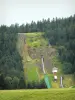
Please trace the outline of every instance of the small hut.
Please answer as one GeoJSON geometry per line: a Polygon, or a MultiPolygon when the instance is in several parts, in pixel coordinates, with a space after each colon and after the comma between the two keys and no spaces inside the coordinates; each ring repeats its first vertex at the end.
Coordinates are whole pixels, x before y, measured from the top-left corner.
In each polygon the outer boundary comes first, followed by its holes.
{"type": "Polygon", "coordinates": [[[55,74],[58,72],[58,68],[55,67],[52,69],[52,73],[55,74]]]}
{"type": "Polygon", "coordinates": [[[54,76],[54,81],[58,80],[57,79],[57,76],[58,68],[54,67],[52,70],[52,72],[54,76]]]}

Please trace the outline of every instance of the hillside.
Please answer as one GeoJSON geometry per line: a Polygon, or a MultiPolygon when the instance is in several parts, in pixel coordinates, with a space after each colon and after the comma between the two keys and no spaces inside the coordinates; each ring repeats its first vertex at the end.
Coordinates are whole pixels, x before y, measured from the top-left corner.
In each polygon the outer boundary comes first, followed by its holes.
{"type": "Polygon", "coordinates": [[[47,86],[46,82],[50,82],[53,88],[59,88],[60,86],[60,76],[63,76],[63,83],[64,87],[70,87],[75,86],[75,15],[65,18],[53,18],[53,20],[50,20],[50,18],[41,20],[39,20],[36,22],[32,21],[31,23],[21,24],[23,25],[15,24],[9,26],[5,25],[1,25],[0,28],[0,89],[21,89],[28,88],[26,89],[35,88],[48,88],[45,86],[47,86]],[[57,74],[58,78],[57,82],[54,82],[54,78],[52,73],[52,69],[53,67],[57,67],[58,68],[58,72],[57,74]],[[41,66],[44,64],[42,63],[43,59],[44,61],[45,66],[41,66]],[[17,45],[17,49],[16,47],[17,45]],[[44,55],[44,59],[43,58],[44,55]]]}
{"type": "Polygon", "coordinates": [[[21,56],[23,57],[23,65],[25,76],[26,82],[30,82],[34,81],[38,82],[44,78],[44,76],[42,68],[41,59],[41,55],[45,56],[44,57],[44,59],[45,69],[47,74],[52,85],[52,87],[57,88],[60,86],[60,76],[63,75],[64,77],[64,81],[63,81],[65,86],[68,87],[69,87],[74,84],[73,80],[73,76],[71,75],[66,75],[64,76],[61,69],[62,65],[60,61],[58,60],[57,56],[58,54],[55,48],[51,46],[48,42],[48,40],[47,40],[43,37],[43,33],[39,32],[37,34],[37,32],[35,33],[19,33],[18,36],[18,40],[17,47],[21,56]],[[53,67],[57,67],[58,69],[58,74],[57,72],[58,80],[56,83],[53,81],[53,78],[52,69],[53,67]],[[69,80],[66,79],[69,77],[69,80]]]}

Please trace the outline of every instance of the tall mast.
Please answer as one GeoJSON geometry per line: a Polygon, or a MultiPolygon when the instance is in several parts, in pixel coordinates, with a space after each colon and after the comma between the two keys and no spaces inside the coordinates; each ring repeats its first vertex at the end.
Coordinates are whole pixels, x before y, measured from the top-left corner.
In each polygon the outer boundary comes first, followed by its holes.
{"type": "Polygon", "coordinates": [[[44,66],[44,59],[43,55],[41,55],[42,59],[41,57],[42,61],[42,65],[44,74],[46,74],[44,66]]]}

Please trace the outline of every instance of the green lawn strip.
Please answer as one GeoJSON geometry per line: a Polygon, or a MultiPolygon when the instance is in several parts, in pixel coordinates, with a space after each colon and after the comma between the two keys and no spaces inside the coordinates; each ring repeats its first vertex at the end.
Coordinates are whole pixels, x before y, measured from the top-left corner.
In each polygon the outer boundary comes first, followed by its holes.
{"type": "Polygon", "coordinates": [[[5,91],[0,91],[0,100],[75,100],[75,89],[43,89],[41,90],[5,90],[7,91],[3,90],[5,91]]]}

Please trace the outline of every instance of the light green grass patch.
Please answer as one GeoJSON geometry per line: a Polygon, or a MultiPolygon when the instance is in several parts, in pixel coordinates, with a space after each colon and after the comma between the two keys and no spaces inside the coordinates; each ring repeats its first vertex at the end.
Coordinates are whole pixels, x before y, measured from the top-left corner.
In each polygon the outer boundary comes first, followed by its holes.
{"type": "Polygon", "coordinates": [[[31,47],[37,47],[44,46],[48,45],[48,41],[43,38],[43,34],[44,33],[40,32],[35,33],[37,32],[33,33],[26,33],[26,38],[27,36],[26,40],[27,44],[31,47]]]}
{"type": "Polygon", "coordinates": [[[37,67],[35,66],[31,66],[33,67],[28,67],[27,70],[28,81],[38,81],[38,77],[37,72],[36,73],[37,67]]]}
{"type": "Polygon", "coordinates": [[[24,69],[25,73],[26,78],[27,76],[26,80],[27,82],[38,81],[39,80],[38,73],[37,75],[38,68],[35,64],[31,62],[27,62],[25,65],[24,69]]]}
{"type": "Polygon", "coordinates": [[[36,89],[37,90],[8,90],[0,91],[0,100],[75,100],[75,89],[44,89],[40,90],[36,89]]]}

